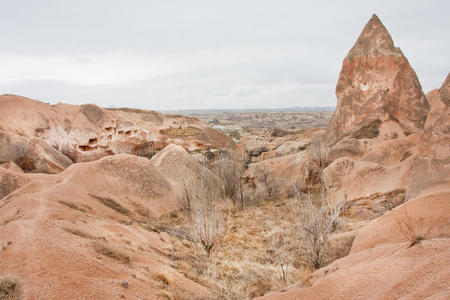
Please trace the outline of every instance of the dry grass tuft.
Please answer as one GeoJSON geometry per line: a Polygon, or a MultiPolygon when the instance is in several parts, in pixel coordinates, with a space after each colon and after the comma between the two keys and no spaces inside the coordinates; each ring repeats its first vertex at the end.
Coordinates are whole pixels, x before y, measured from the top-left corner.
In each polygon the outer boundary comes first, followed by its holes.
{"type": "Polygon", "coordinates": [[[190,126],[186,127],[182,127],[178,128],[172,127],[165,129],[161,129],[160,132],[164,135],[170,136],[173,137],[186,137],[199,135],[202,131],[196,127],[190,126]]]}
{"type": "Polygon", "coordinates": [[[0,300],[13,300],[20,299],[20,286],[17,279],[11,276],[4,276],[0,277],[0,300]]]}
{"type": "Polygon", "coordinates": [[[78,211],[85,212],[86,212],[86,210],[77,206],[76,204],[68,201],[62,200],[58,201],[58,203],[59,203],[66,206],[78,211]]]}
{"type": "Polygon", "coordinates": [[[139,215],[145,218],[151,218],[151,214],[149,209],[145,207],[141,204],[136,202],[134,202],[132,203],[135,209],[134,211],[139,215]]]}
{"type": "Polygon", "coordinates": [[[130,262],[130,257],[126,254],[121,251],[110,246],[104,243],[97,242],[93,244],[94,249],[96,252],[125,264],[130,262]]]}
{"type": "Polygon", "coordinates": [[[74,228],[63,228],[65,231],[77,236],[84,238],[95,240],[102,239],[92,234],[82,230],[74,228]]]}
{"type": "Polygon", "coordinates": [[[170,285],[171,281],[169,277],[165,274],[161,273],[157,275],[156,275],[155,279],[161,283],[163,287],[163,288],[167,288],[170,285]]]}
{"type": "Polygon", "coordinates": [[[130,213],[130,211],[119,204],[119,203],[112,199],[98,196],[92,194],[88,194],[92,197],[98,200],[99,201],[104,205],[116,211],[121,214],[125,215],[129,215],[130,213]]]}
{"type": "Polygon", "coordinates": [[[369,139],[377,137],[379,133],[379,128],[382,122],[378,118],[374,120],[370,121],[367,125],[363,126],[353,133],[352,137],[356,139],[362,139],[367,138],[369,139]]]}

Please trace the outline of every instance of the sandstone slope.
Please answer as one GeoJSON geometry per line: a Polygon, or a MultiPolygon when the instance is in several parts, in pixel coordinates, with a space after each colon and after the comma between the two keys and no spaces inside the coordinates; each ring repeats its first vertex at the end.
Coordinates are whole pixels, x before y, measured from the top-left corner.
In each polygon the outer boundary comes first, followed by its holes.
{"type": "Polygon", "coordinates": [[[3,274],[12,274],[20,279],[21,292],[24,299],[100,299],[125,297],[131,299],[165,299],[172,296],[173,289],[188,295],[206,296],[208,292],[206,288],[190,280],[171,266],[174,262],[167,256],[172,247],[171,236],[152,227],[150,222],[162,214],[179,208],[179,202],[170,183],[148,159],[124,154],[119,154],[91,162],[75,164],[57,175],[19,173],[1,168],[2,182],[12,182],[8,195],[0,200],[0,268],[3,274]]]}

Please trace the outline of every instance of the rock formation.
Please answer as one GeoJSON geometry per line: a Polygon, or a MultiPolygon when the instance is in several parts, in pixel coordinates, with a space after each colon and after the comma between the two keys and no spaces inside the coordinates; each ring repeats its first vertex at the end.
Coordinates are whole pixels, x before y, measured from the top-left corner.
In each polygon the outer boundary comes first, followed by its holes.
{"type": "Polygon", "coordinates": [[[428,110],[428,104],[422,90],[421,86],[415,73],[399,48],[395,47],[390,35],[377,16],[374,14],[363,30],[355,44],[344,59],[336,89],[337,107],[328,127],[326,134],[329,143],[333,145],[346,136],[358,139],[369,139],[377,137],[380,133],[380,125],[385,122],[392,121],[398,124],[406,135],[421,132],[424,127],[428,110]]]}
{"type": "Polygon", "coordinates": [[[231,138],[194,118],[133,109],[104,109],[91,104],[79,106],[63,104],[51,105],[19,96],[5,95],[0,97],[0,265],[2,275],[10,273],[20,277],[22,294],[25,299],[43,298],[54,299],[74,298],[95,299],[125,297],[138,298],[172,298],[172,292],[205,297],[209,294],[207,288],[189,279],[173,266],[175,260],[166,255],[172,251],[171,237],[165,232],[161,232],[150,223],[162,216],[182,208],[183,198],[183,178],[189,179],[189,186],[202,189],[199,173],[204,173],[211,189],[220,190],[224,183],[194,158],[201,160],[237,148],[231,138]]]}
{"type": "Polygon", "coordinates": [[[394,47],[391,37],[375,14],[364,29],[355,45],[345,58],[336,90],[338,104],[332,119],[323,137],[331,146],[331,163],[323,172],[323,178],[330,201],[348,201],[349,208],[346,214],[358,220],[373,219],[358,230],[350,254],[313,273],[310,286],[281,293],[270,293],[261,299],[369,299],[425,298],[446,299],[450,292],[447,283],[450,279],[449,254],[447,248],[450,244],[449,218],[450,204],[450,74],[440,89],[432,91],[425,98],[415,74],[400,50],[394,47]]]}
{"type": "MultiPolygon", "coordinates": [[[[332,145],[331,157],[334,162],[324,171],[324,179],[330,198],[337,200],[345,198],[350,200],[377,194],[389,193],[400,189],[410,197],[409,189],[412,180],[411,171],[417,163],[421,141],[426,137],[429,141],[432,135],[436,135],[430,124],[435,122],[445,129],[445,116],[439,117],[444,103],[438,99],[438,92],[432,93],[436,99],[428,99],[434,105],[428,114],[430,105],[423,93],[416,75],[399,48],[395,47],[389,34],[376,15],[374,14],[345,58],[336,89],[337,101],[337,108],[324,135],[325,140],[332,145]]],[[[438,137],[438,141],[445,144],[444,138],[438,137]]],[[[441,151],[448,153],[448,148],[441,151]]]]}
{"type": "Polygon", "coordinates": [[[50,105],[23,97],[3,94],[0,98],[0,138],[9,140],[2,145],[8,144],[7,149],[0,148],[0,161],[6,161],[13,160],[22,168],[20,159],[25,150],[30,161],[25,167],[25,171],[45,172],[50,173],[60,172],[71,163],[67,157],[75,162],[92,161],[108,155],[123,153],[128,153],[140,156],[150,157],[169,144],[177,144],[181,145],[190,152],[208,152],[221,149],[234,149],[236,146],[231,138],[220,132],[208,127],[200,121],[194,118],[172,115],[165,115],[157,112],[132,109],[104,109],[92,104],[78,106],[63,104],[50,105]]]}
{"type": "Polygon", "coordinates": [[[449,74],[440,89],[429,93],[430,110],[421,139],[417,146],[419,153],[410,171],[411,177],[408,188],[408,196],[411,198],[426,194],[438,190],[448,190],[450,185],[450,88],[450,74],[449,74]]]}

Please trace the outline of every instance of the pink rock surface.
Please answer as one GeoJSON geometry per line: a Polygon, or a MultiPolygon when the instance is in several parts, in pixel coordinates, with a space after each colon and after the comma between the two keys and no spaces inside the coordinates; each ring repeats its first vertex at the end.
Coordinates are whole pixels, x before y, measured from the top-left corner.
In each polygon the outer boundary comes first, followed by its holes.
{"type": "Polygon", "coordinates": [[[336,110],[327,129],[327,136],[330,143],[335,143],[353,131],[365,125],[368,121],[377,120],[383,122],[390,120],[397,122],[407,134],[419,132],[423,130],[428,110],[428,105],[420,84],[415,73],[399,48],[395,47],[390,35],[377,16],[374,14],[363,30],[355,44],[345,58],[336,88],[337,102],[336,110]]]}

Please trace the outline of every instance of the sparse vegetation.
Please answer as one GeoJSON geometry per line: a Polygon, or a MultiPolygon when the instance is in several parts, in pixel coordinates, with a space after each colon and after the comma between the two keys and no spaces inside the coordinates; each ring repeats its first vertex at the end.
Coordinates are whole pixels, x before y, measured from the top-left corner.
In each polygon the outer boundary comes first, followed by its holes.
{"type": "Polygon", "coordinates": [[[304,259],[313,269],[317,269],[321,267],[325,260],[325,256],[328,251],[330,235],[335,231],[345,201],[340,201],[334,204],[329,203],[324,186],[321,184],[309,189],[306,193],[297,192],[297,203],[291,211],[295,214],[294,219],[296,222],[295,226],[302,235],[303,244],[305,251],[303,254],[304,259]]]}
{"type": "Polygon", "coordinates": [[[61,200],[57,202],[59,203],[66,206],[78,211],[85,212],[86,212],[86,210],[82,208],[81,208],[77,205],[76,204],[69,201],[64,200],[61,200]]]}
{"type": "Polygon", "coordinates": [[[201,186],[191,195],[194,197],[191,208],[190,213],[192,221],[192,227],[194,239],[203,247],[208,257],[209,257],[218,240],[223,229],[223,218],[221,206],[221,191],[210,185],[211,183],[205,178],[206,174],[202,174],[201,186]]]}
{"type": "Polygon", "coordinates": [[[188,127],[171,127],[166,129],[162,129],[160,130],[161,134],[173,137],[178,137],[176,138],[193,136],[199,135],[202,131],[199,128],[191,126],[186,126],[188,127]]]}
{"type": "Polygon", "coordinates": [[[368,124],[363,126],[357,130],[353,133],[352,137],[356,139],[365,139],[363,138],[371,139],[377,137],[379,133],[379,128],[382,122],[378,119],[374,119],[376,120],[371,120],[368,124]]]}
{"type": "Polygon", "coordinates": [[[160,282],[163,286],[163,288],[167,288],[169,286],[170,282],[169,278],[164,274],[161,273],[161,274],[156,275],[155,279],[160,282]]]}
{"type": "Polygon", "coordinates": [[[257,147],[248,151],[249,155],[255,157],[257,157],[261,155],[262,153],[267,152],[270,150],[265,146],[260,146],[258,147],[257,147]]]}
{"type": "Polygon", "coordinates": [[[412,247],[424,240],[428,238],[436,224],[439,223],[439,217],[435,222],[430,219],[420,218],[415,218],[405,209],[395,220],[398,233],[406,240],[410,243],[408,247],[412,247]]]}
{"type": "Polygon", "coordinates": [[[57,145],[55,148],[68,158],[73,162],[75,163],[77,158],[74,151],[74,146],[68,143],[63,143],[65,144],[57,145]]]}
{"type": "Polygon", "coordinates": [[[90,233],[79,229],[73,228],[63,228],[65,231],[77,236],[88,239],[92,239],[94,240],[99,239],[98,237],[90,233]]]}
{"type": "Polygon", "coordinates": [[[104,205],[112,209],[121,214],[125,215],[129,215],[130,213],[130,211],[119,204],[119,203],[112,199],[98,196],[91,194],[88,195],[96,199],[102,203],[104,205]]]}
{"type": "Polygon", "coordinates": [[[403,161],[412,155],[412,154],[409,150],[404,153],[403,154],[401,159],[399,160],[402,161],[403,161]]]}
{"type": "Polygon", "coordinates": [[[318,177],[321,177],[322,173],[323,170],[329,165],[331,161],[330,154],[330,148],[322,138],[322,137],[315,135],[312,140],[310,148],[312,157],[313,157],[313,162],[317,165],[318,169],[318,177]]]}
{"type": "Polygon", "coordinates": [[[239,200],[242,209],[243,207],[242,189],[241,182],[241,178],[242,174],[245,169],[246,165],[246,158],[244,154],[235,152],[222,152],[212,167],[212,169],[222,181],[224,184],[224,190],[225,196],[231,199],[236,205],[239,200]]]}
{"type": "Polygon", "coordinates": [[[130,263],[130,257],[126,254],[120,250],[117,249],[103,242],[95,242],[93,245],[94,250],[98,253],[118,261],[122,263],[130,263]]]}
{"type": "Polygon", "coordinates": [[[22,149],[18,149],[19,154],[16,156],[18,157],[15,161],[16,164],[25,172],[31,172],[35,167],[35,159],[37,154],[28,146],[23,146],[23,148],[22,149]]]}
{"type": "Polygon", "coordinates": [[[288,281],[288,271],[290,266],[295,259],[296,253],[296,248],[293,244],[294,240],[291,234],[287,234],[280,229],[280,226],[276,226],[275,231],[268,236],[268,242],[269,246],[266,250],[270,262],[275,265],[279,266],[281,273],[281,279],[284,285],[286,285],[288,281]]]}
{"type": "Polygon", "coordinates": [[[209,257],[220,236],[222,229],[222,214],[219,208],[215,205],[214,201],[208,202],[201,206],[196,208],[191,211],[193,222],[193,229],[195,238],[200,244],[206,252],[208,257],[209,257]]]}
{"type": "Polygon", "coordinates": [[[16,300],[20,299],[20,286],[17,279],[14,277],[10,276],[6,275],[8,276],[0,276],[0,300],[16,300]]]}

